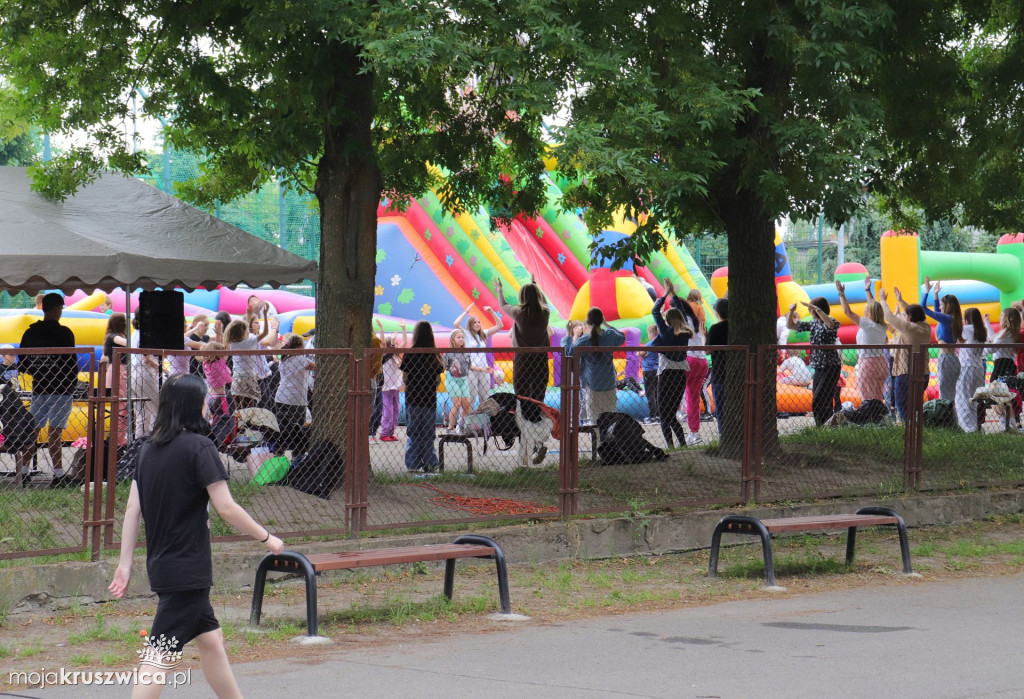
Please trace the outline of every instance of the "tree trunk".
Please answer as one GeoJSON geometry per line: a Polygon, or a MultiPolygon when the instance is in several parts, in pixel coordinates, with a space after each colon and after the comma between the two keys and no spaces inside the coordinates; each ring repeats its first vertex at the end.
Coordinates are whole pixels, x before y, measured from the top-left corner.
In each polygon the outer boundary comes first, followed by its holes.
{"type": "MultiPolygon", "coordinates": [[[[370,341],[376,265],[376,212],[382,193],[382,178],[376,158],[371,129],[375,111],[372,74],[358,75],[353,57],[348,80],[338,80],[336,98],[344,102],[345,119],[341,123],[325,125],[325,147],[319,162],[315,190],[320,209],[321,240],[320,279],[317,289],[316,344],[318,348],[353,348],[358,359],[370,341]]],[[[346,357],[318,357],[313,429],[313,440],[327,439],[345,453],[347,424],[349,367],[346,357]]]]}
{"type": "MultiPolygon", "coordinates": [[[[722,216],[729,243],[728,265],[729,327],[729,345],[746,345],[755,354],[759,346],[776,342],[775,328],[777,303],[774,276],[774,222],[766,217],[762,203],[756,195],[740,190],[728,200],[720,200],[722,216]]],[[[744,414],[747,403],[744,391],[744,367],[738,356],[732,355],[727,369],[730,379],[725,383],[727,412],[723,419],[723,428],[727,436],[722,445],[723,455],[733,458],[741,457],[744,414]]],[[[767,367],[762,392],[763,424],[757,427],[763,431],[763,449],[773,449],[777,440],[774,365],[767,367]]]]}

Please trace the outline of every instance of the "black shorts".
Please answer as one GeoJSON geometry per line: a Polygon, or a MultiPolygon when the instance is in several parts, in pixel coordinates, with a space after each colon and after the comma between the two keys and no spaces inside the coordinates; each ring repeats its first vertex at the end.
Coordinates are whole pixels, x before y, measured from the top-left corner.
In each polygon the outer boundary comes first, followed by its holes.
{"type": "Polygon", "coordinates": [[[220,628],[209,598],[210,587],[201,589],[170,592],[158,592],[158,605],[150,635],[151,643],[156,643],[162,635],[169,642],[174,637],[177,641],[173,648],[169,645],[164,648],[170,650],[181,650],[185,644],[202,634],[220,628]]]}

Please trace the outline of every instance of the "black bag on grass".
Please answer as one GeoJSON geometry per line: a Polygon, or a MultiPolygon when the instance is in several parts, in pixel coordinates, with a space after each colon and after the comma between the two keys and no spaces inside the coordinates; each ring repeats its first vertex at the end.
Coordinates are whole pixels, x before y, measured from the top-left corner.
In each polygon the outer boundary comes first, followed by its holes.
{"type": "Polygon", "coordinates": [[[923,423],[925,427],[936,428],[957,428],[953,402],[947,399],[935,399],[925,403],[923,407],[923,423]]]}
{"type": "Polygon", "coordinates": [[[332,493],[344,481],[344,458],[337,448],[329,442],[321,441],[312,445],[309,450],[294,459],[287,477],[287,483],[296,490],[325,499],[330,499],[332,493]]]}
{"type": "Polygon", "coordinates": [[[887,407],[883,402],[876,399],[870,399],[862,402],[858,408],[844,412],[848,422],[855,424],[876,424],[881,422],[888,416],[889,412],[887,407]]]}
{"type": "Polygon", "coordinates": [[[622,413],[602,413],[597,420],[600,443],[597,450],[601,461],[607,464],[636,464],[666,459],[667,456],[664,451],[646,440],[643,427],[630,415],[622,413]]]}
{"type": "Polygon", "coordinates": [[[499,436],[504,442],[504,447],[497,447],[501,450],[510,449],[514,444],[516,439],[520,436],[520,432],[516,417],[517,398],[513,393],[505,392],[493,392],[490,397],[494,399],[500,407],[499,411],[490,417],[490,431],[495,440],[496,447],[499,436]]]}

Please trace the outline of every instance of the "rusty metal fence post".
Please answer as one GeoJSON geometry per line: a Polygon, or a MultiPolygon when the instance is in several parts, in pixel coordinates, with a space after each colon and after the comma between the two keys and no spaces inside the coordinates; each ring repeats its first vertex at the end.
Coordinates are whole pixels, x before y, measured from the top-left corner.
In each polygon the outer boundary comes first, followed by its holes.
{"type": "Polygon", "coordinates": [[[922,475],[923,421],[924,395],[928,382],[929,345],[922,345],[916,353],[908,349],[907,402],[905,417],[904,482],[909,491],[920,488],[922,475]]]}
{"type": "Polygon", "coordinates": [[[578,479],[579,394],[578,366],[579,360],[578,356],[564,358],[561,363],[560,402],[561,419],[559,469],[559,508],[562,516],[571,516],[577,512],[579,488],[578,479]]]}
{"type": "Polygon", "coordinates": [[[108,507],[105,495],[109,490],[113,496],[112,489],[105,487],[105,475],[103,465],[103,447],[105,435],[105,385],[107,374],[107,363],[100,363],[97,371],[92,356],[91,363],[89,392],[87,399],[87,440],[83,494],[83,535],[87,534],[87,544],[90,548],[90,559],[94,561],[99,560],[107,538],[114,524],[114,516],[112,507],[108,507]]]}
{"type": "Polygon", "coordinates": [[[370,463],[368,448],[368,427],[370,414],[366,407],[367,397],[373,395],[369,385],[369,358],[365,355],[361,358],[350,355],[348,378],[348,392],[349,398],[346,455],[346,525],[350,528],[352,538],[358,538],[359,534],[366,526],[368,502],[367,498],[370,463]]]}
{"type": "Polygon", "coordinates": [[[744,441],[742,454],[741,499],[745,504],[760,498],[761,465],[762,461],[761,424],[763,417],[762,398],[764,371],[763,351],[759,347],[756,353],[748,351],[744,353],[745,400],[744,411],[744,441]]]}

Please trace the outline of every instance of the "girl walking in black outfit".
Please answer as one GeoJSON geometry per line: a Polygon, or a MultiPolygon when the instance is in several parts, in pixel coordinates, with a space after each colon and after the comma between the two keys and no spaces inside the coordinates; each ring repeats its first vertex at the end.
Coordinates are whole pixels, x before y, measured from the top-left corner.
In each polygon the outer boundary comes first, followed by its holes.
{"type": "MultiPolygon", "coordinates": [[[[203,674],[218,697],[242,697],[229,664],[223,634],[211,605],[212,569],[208,507],[210,502],[224,521],[264,544],[271,553],[280,554],[284,545],[234,501],[227,485],[228,474],[213,443],[206,435],[210,429],[202,413],[207,391],[202,379],[188,374],[170,376],[163,386],[153,431],[139,455],[123,522],[120,561],[109,589],[117,599],[124,595],[130,582],[133,559],[141,521],[146,523],[146,564],[150,586],[159,597],[149,643],[159,651],[178,652],[193,638],[197,642],[203,674]]],[[[159,696],[163,688],[159,678],[163,673],[151,669],[143,658],[132,698],[159,696]]],[[[166,655],[154,660],[168,662],[166,655]]]]}

